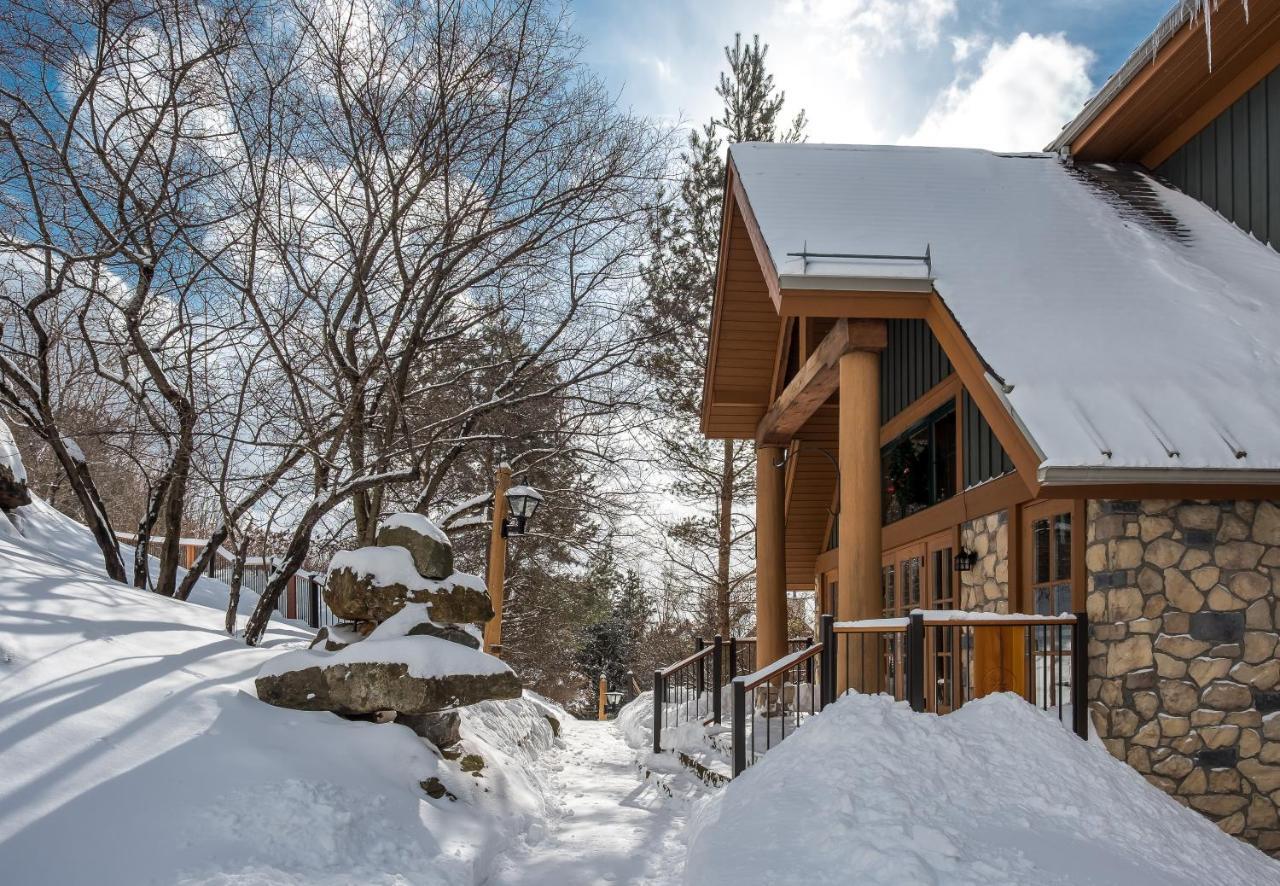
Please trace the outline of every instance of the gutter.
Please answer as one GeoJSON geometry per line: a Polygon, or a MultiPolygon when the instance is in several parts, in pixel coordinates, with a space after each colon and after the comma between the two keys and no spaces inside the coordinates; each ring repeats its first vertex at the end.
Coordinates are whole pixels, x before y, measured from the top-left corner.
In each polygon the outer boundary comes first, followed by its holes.
{"type": "Polygon", "coordinates": [[[1076,466],[1043,466],[1036,472],[1039,484],[1045,487],[1076,485],[1136,485],[1176,483],[1191,485],[1237,485],[1280,486],[1280,469],[1182,468],[1076,466]]]}
{"type": "Polygon", "coordinates": [[[1059,134],[1044,150],[1050,152],[1069,152],[1073,142],[1079,136],[1134,78],[1143,68],[1154,62],[1159,52],[1183,26],[1210,12],[1202,9],[1202,0],[1177,0],[1174,6],[1164,17],[1149,36],[1134,50],[1119,70],[1108,79],[1101,88],[1085,105],[1078,115],[1064,127],[1059,134]]]}

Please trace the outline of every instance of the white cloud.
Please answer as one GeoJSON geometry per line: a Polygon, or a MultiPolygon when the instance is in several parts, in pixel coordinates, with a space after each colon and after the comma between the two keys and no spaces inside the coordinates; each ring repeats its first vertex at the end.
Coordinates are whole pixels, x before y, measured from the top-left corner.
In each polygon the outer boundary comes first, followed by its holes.
{"type": "Polygon", "coordinates": [[[1040,150],[1072,118],[1089,96],[1092,88],[1087,71],[1093,56],[1088,48],[1070,43],[1063,35],[1034,35],[1023,32],[1010,43],[995,42],[988,51],[975,78],[958,77],[938,97],[914,133],[899,141],[910,144],[981,147],[1005,150],[1040,150]]]}
{"type": "Polygon", "coordinates": [[[820,30],[836,38],[851,41],[858,49],[879,52],[911,46],[930,48],[938,43],[943,22],[957,11],[955,0],[790,0],[783,9],[781,19],[820,30]]]}

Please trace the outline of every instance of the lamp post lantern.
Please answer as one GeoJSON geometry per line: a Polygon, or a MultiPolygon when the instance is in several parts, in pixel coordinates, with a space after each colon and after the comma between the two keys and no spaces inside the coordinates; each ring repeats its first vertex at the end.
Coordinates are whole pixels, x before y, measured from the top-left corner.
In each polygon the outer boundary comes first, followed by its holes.
{"type": "Polygon", "coordinates": [[[486,623],[484,631],[484,649],[491,654],[500,655],[502,650],[502,624],[507,544],[508,535],[525,533],[528,525],[543,500],[543,496],[533,487],[526,485],[511,486],[511,466],[504,462],[497,469],[492,503],[493,511],[486,582],[494,613],[493,617],[486,623]]]}

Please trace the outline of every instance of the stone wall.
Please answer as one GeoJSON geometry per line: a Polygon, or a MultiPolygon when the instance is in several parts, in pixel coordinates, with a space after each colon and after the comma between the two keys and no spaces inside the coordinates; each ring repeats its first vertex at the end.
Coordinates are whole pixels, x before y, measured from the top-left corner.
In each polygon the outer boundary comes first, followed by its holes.
{"type": "Polygon", "coordinates": [[[973,569],[960,573],[960,606],[961,610],[1009,613],[1009,539],[1008,511],[999,511],[961,524],[960,541],[962,547],[975,552],[978,561],[973,569]]]}
{"type": "Polygon", "coordinates": [[[1209,816],[1226,832],[1237,835],[1274,854],[1280,854],[1280,665],[1275,655],[1280,611],[1274,582],[1280,581],[1280,502],[1124,501],[1089,502],[1086,559],[1088,578],[1087,608],[1091,621],[1089,700],[1093,724],[1109,750],[1183,803],[1209,816]]]}

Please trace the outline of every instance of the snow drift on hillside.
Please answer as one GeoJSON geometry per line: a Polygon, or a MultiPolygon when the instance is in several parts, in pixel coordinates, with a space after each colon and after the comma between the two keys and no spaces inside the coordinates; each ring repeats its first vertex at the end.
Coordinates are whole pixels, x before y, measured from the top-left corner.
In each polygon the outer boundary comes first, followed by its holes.
{"type": "Polygon", "coordinates": [[[496,853],[547,813],[534,759],[554,741],[542,707],[530,700],[483,704],[463,712],[464,749],[486,759],[481,777],[466,774],[403,726],[350,722],[331,715],[271,708],[253,697],[252,678],[269,658],[309,642],[311,632],[273,621],[262,648],[249,648],[224,634],[221,609],[171,600],[110,582],[93,563],[97,553],[83,528],[44,505],[19,509],[18,530],[0,531],[0,881],[7,886],[139,886],[143,884],[470,884],[485,879],[496,853]],[[458,799],[430,799],[418,783],[434,776],[458,799]]]}
{"type": "Polygon", "coordinates": [[[708,886],[750,883],[863,884],[945,884],[952,886],[1099,884],[1159,886],[1280,882],[1280,865],[1159,791],[1099,746],[1082,742],[1057,722],[1010,694],[986,697],[944,717],[916,713],[884,696],[846,695],[711,799],[693,820],[685,883],[708,886]]]}

